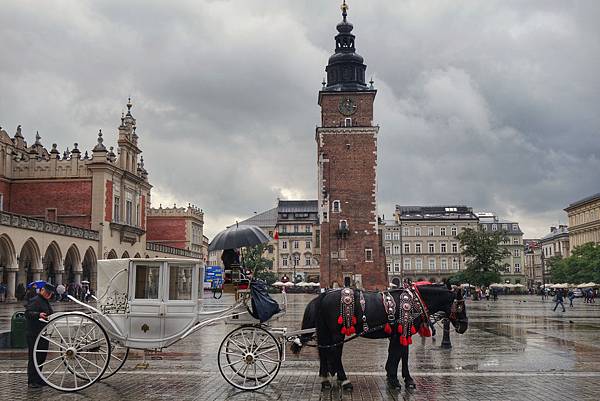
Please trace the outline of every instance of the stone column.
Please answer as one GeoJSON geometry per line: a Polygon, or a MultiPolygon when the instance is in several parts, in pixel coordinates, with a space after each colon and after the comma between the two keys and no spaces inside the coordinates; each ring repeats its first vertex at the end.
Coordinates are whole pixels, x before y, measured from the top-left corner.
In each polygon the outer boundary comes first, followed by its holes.
{"type": "Polygon", "coordinates": [[[74,278],[75,284],[80,285],[81,283],[81,278],[82,272],[80,271],[75,271],[74,274],[74,278]]]}
{"type": "Polygon", "coordinates": [[[16,299],[15,295],[17,282],[16,284],[16,276],[17,270],[9,270],[7,271],[8,275],[7,292],[6,296],[6,300],[9,301],[15,301],[16,299]]]}
{"type": "Polygon", "coordinates": [[[55,283],[52,284],[56,286],[62,284],[62,271],[55,273],[55,283]]]}
{"type": "Polygon", "coordinates": [[[41,279],[41,271],[37,270],[36,270],[32,272],[33,276],[33,281],[37,281],[41,279]]]}

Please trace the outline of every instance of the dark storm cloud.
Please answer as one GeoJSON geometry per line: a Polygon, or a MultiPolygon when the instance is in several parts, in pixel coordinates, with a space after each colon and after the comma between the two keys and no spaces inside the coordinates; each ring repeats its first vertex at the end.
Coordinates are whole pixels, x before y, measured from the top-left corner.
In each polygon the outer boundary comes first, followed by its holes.
{"type": "MultiPolygon", "coordinates": [[[[206,232],[211,235],[233,220],[273,206],[277,197],[316,197],[316,176],[314,130],[320,119],[316,99],[327,60],[333,49],[335,25],[340,19],[337,1],[256,0],[252,1],[4,2],[0,16],[0,124],[12,134],[17,124],[22,124],[30,142],[38,129],[46,145],[56,141],[62,149],[76,141],[89,150],[100,127],[113,142],[127,96],[132,96],[146,163],[154,189],[153,203],[195,203],[206,211],[206,232]]],[[[521,221],[527,236],[543,235],[548,226],[566,218],[561,209],[576,199],[598,191],[599,151],[600,50],[597,2],[529,1],[355,1],[350,2],[350,19],[355,25],[358,52],[363,55],[379,90],[376,102],[376,121],[381,125],[378,179],[380,211],[390,217],[395,203],[414,204],[462,203],[521,221]]]]}

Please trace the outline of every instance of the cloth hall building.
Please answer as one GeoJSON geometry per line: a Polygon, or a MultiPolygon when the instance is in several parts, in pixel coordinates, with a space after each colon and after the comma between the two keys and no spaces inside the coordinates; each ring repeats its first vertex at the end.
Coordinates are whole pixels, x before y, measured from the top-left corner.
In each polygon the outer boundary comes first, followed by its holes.
{"type": "Polygon", "coordinates": [[[0,282],[7,286],[7,299],[14,299],[18,287],[32,281],[41,279],[56,284],[79,284],[84,280],[90,281],[91,290],[95,289],[97,259],[170,256],[202,258],[197,248],[189,249],[191,242],[187,237],[193,235],[202,239],[203,212],[193,207],[151,211],[150,204],[151,188],[140,147],[140,134],[137,130],[136,120],[131,113],[132,103],[128,102],[127,113],[122,115],[118,130],[117,147],[106,147],[101,130],[97,136],[97,143],[91,151],[81,152],[76,142],[72,149],[60,153],[55,143],[48,149],[42,143],[39,134],[31,146],[26,142],[20,124],[12,137],[0,127],[0,282]],[[194,230],[180,229],[165,242],[162,237],[169,234],[163,221],[170,217],[181,220],[193,215],[194,230]],[[162,221],[153,224],[154,217],[162,221]]]}

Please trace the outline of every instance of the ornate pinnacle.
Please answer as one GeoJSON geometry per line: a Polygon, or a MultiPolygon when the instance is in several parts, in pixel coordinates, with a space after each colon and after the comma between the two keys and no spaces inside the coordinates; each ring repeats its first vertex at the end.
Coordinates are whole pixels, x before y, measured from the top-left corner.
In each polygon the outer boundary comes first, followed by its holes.
{"type": "Polygon", "coordinates": [[[97,145],[93,148],[93,152],[101,152],[106,151],[106,147],[103,145],[103,141],[102,132],[100,128],[98,135],[97,141],[97,145]]]}
{"type": "Polygon", "coordinates": [[[347,13],[348,8],[349,10],[349,6],[347,5],[345,0],[343,0],[343,2],[340,8],[341,8],[342,12],[343,20],[346,21],[347,13]]]}
{"type": "Polygon", "coordinates": [[[36,145],[40,145],[41,144],[40,142],[41,136],[39,135],[39,131],[36,131],[35,143],[36,145]]]}
{"type": "Polygon", "coordinates": [[[128,101],[127,105],[126,105],[128,110],[127,112],[127,116],[131,116],[131,111],[130,113],[132,105],[131,103],[131,99],[129,96],[128,101]]]}

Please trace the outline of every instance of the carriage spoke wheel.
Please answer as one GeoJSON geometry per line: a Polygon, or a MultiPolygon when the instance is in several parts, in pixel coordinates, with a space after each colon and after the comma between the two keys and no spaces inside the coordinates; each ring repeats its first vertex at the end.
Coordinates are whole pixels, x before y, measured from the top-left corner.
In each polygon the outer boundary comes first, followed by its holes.
{"type": "Polygon", "coordinates": [[[79,391],[91,385],[101,378],[108,365],[111,356],[109,338],[103,327],[90,316],[81,314],[65,314],[50,321],[38,336],[35,342],[33,351],[35,368],[44,382],[55,389],[68,392],[79,391]]]}
{"type": "Polygon", "coordinates": [[[254,390],[259,389],[267,385],[276,377],[281,365],[282,353],[280,343],[273,335],[262,327],[252,326],[246,326],[235,329],[225,337],[220,346],[218,356],[218,364],[220,372],[225,380],[235,387],[244,390],[254,390]]]}
{"type": "Polygon", "coordinates": [[[110,356],[109,363],[105,372],[100,379],[106,379],[110,377],[116,373],[122,368],[126,361],[129,354],[129,348],[119,345],[115,342],[111,340],[111,352],[110,356]]]}

